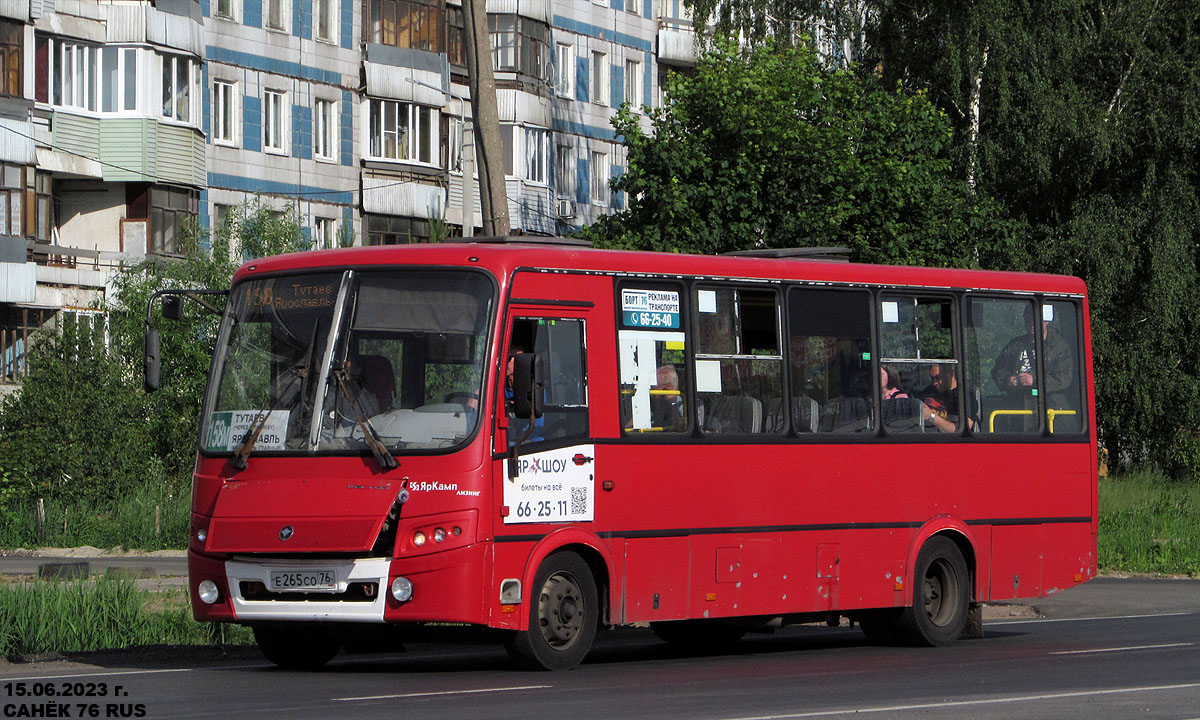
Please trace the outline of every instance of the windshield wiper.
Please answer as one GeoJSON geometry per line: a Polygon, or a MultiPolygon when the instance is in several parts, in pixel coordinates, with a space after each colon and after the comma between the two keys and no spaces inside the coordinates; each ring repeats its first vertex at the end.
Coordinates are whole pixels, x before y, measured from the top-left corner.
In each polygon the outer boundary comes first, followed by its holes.
{"type": "Polygon", "coordinates": [[[367,417],[360,404],[360,394],[358,385],[350,381],[347,371],[343,368],[339,368],[332,371],[342,392],[349,401],[350,408],[354,415],[356,423],[362,431],[364,440],[368,447],[372,452],[383,469],[388,470],[398,467],[399,463],[388,450],[378,433],[367,417]]]}

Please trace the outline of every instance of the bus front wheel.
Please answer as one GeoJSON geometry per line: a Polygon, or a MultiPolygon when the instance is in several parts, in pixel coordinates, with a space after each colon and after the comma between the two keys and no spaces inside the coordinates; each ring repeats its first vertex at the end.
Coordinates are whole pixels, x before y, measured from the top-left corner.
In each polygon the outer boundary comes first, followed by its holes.
{"type": "Polygon", "coordinates": [[[913,605],[902,610],[896,620],[894,629],[901,640],[911,645],[942,646],[950,644],[961,636],[967,624],[970,600],[970,578],[966,563],[957,545],[950,538],[935,536],[927,541],[918,556],[914,574],[914,592],[913,605]]]}
{"type": "Polygon", "coordinates": [[[279,667],[290,670],[315,670],[324,665],[336,655],[342,647],[339,639],[330,631],[320,626],[301,624],[292,625],[254,625],[253,631],[256,642],[261,651],[268,660],[279,667]]]}
{"type": "Polygon", "coordinates": [[[600,614],[596,584],[589,566],[579,555],[569,552],[560,552],[549,556],[538,570],[529,599],[529,629],[516,634],[508,644],[510,654],[527,666],[552,670],[566,670],[579,665],[590,650],[597,630],[600,614]]]}

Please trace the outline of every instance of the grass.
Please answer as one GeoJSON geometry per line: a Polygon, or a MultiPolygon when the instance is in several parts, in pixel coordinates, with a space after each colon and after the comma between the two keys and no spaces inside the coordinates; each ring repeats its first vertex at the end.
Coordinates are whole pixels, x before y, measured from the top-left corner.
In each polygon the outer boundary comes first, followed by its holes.
{"type": "Polygon", "coordinates": [[[1150,472],[1137,472],[1113,478],[1102,478],[1100,484],[1099,566],[1103,572],[1133,572],[1195,576],[1200,575],[1200,483],[1173,482],[1158,474],[1150,472]]]}
{"type": "Polygon", "coordinates": [[[36,500],[0,507],[0,547],[77,547],[87,545],[105,548],[120,547],[143,550],[185,549],[187,541],[190,499],[189,490],[172,490],[168,485],[155,483],[132,488],[122,497],[106,505],[94,505],[79,501],[69,502],[46,500],[44,504],[44,520],[39,521],[36,500]]]}
{"type": "Polygon", "coordinates": [[[38,581],[0,586],[0,656],[54,652],[86,651],[158,644],[184,645],[247,644],[251,641],[248,630],[194,622],[185,590],[157,594],[138,589],[131,578],[120,574],[108,574],[93,580],[59,581],[38,581]]]}

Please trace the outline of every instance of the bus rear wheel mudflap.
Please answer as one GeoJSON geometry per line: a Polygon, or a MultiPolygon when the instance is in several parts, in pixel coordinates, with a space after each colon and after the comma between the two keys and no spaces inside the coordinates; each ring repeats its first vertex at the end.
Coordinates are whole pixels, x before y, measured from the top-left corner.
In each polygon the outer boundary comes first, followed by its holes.
{"type": "Polygon", "coordinates": [[[341,642],[335,634],[325,627],[310,623],[278,623],[274,624],[254,624],[252,628],[257,645],[269,661],[282,668],[290,670],[315,670],[323,666],[341,650],[341,642]]]}
{"type": "Polygon", "coordinates": [[[600,615],[599,601],[595,579],[587,563],[577,554],[565,551],[552,554],[544,560],[535,578],[528,604],[529,626],[527,630],[517,632],[508,643],[507,649],[512,656],[524,665],[535,668],[551,670],[566,670],[579,665],[590,650],[597,631],[600,615]]]}
{"type": "Polygon", "coordinates": [[[893,630],[902,642],[909,645],[946,646],[961,637],[967,624],[970,607],[971,587],[970,574],[961,551],[949,537],[935,536],[927,541],[921,550],[915,568],[913,586],[914,590],[913,605],[900,610],[895,619],[893,630]]]}

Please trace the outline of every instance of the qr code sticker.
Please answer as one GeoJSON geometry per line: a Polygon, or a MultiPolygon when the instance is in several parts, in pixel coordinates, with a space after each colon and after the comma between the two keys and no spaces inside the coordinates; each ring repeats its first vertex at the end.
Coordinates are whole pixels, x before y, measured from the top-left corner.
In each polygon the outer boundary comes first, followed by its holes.
{"type": "Polygon", "coordinates": [[[587,510],[588,487],[576,487],[571,489],[571,515],[577,515],[586,514],[587,510]]]}

